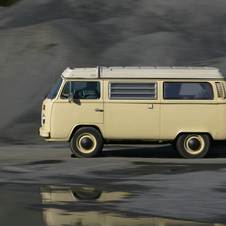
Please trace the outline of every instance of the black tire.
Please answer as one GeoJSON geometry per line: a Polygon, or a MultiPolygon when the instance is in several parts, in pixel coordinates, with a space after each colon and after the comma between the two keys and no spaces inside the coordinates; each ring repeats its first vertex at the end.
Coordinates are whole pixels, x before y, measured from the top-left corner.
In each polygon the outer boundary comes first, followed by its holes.
{"type": "Polygon", "coordinates": [[[102,150],[103,146],[103,139],[101,135],[98,130],[92,127],[83,127],[79,129],[78,129],[73,136],[70,141],[70,146],[72,153],[78,157],[83,158],[93,157],[98,155],[102,150]]]}
{"type": "Polygon", "coordinates": [[[210,148],[211,144],[211,140],[209,135],[205,134],[183,134],[177,139],[176,143],[176,147],[179,154],[183,157],[189,159],[195,159],[204,157],[208,152],[210,148]]]}
{"type": "Polygon", "coordinates": [[[176,142],[174,140],[171,144],[173,148],[177,151],[176,144],[176,142]]]}
{"type": "Polygon", "coordinates": [[[71,188],[71,191],[74,197],[79,200],[95,200],[99,198],[101,196],[102,192],[101,190],[94,188],[71,188]]]}

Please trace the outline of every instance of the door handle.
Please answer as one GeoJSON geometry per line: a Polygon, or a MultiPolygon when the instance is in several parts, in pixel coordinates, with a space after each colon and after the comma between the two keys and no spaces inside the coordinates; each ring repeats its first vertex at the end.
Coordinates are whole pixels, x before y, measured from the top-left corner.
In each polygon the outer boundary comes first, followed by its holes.
{"type": "Polygon", "coordinates": [[[96,112],[103,112],[105,110],[101,109],[95,109],[96,112]]]}
{"type": "Polygon", "coordinates": [[[153,104],[148,104],[148,109],[153,109],[153,104]]]}

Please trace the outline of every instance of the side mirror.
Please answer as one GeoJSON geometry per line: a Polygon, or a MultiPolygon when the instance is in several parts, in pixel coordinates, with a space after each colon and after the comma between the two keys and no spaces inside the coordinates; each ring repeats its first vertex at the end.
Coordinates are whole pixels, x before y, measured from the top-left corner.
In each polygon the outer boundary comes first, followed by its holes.
{"type": "Polygon", "coordinates": [[[70,103],[74,103],[78,105],[81,105],[80,99],[76,99],[76,97],[74,100],[73,95],[71,92],[68,96],[68,100],[70,103]]]}
{"type": "Polygon", "coordinates": [[[69,103],[74,102],[73,94],[71,92],[68,96],[68,101],[71,102],[69,103]]]}

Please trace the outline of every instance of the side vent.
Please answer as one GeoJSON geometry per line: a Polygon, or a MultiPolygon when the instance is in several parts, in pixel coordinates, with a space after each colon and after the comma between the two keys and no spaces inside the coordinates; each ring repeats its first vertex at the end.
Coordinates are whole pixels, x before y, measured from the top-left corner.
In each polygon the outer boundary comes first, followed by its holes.
{"type": "Polygon", "coordinates": [[[112,99],[125,99],[129,100],[129,99],[133,100],[138,99],[142,100],[153,99],[157,99],[157,83],[155,82],[110,82],[109,85],[109,98],[112,99]]]}
{"type": "Polygon", "coordinates": [[[218,98],[224,98],[224,92],[222,86],[220,82],[215,82],[218,96],[218,98]]]}

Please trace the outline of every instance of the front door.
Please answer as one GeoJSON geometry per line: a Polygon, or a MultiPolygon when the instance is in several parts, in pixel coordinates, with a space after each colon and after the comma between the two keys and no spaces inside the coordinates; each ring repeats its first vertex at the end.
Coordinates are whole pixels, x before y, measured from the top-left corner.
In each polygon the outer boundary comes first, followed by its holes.
{"type": "Polygon", "coordinates": [[[86,81],[82,80],[80,81],[74,81],[66,82],[62,91],[60,95],[53,105],[51,121],[51,138],[62,139],[69,137],[74,128],[78,125],[103,125],[103,108],[102,87],[101,82],[97,81],[86,81]]]}

